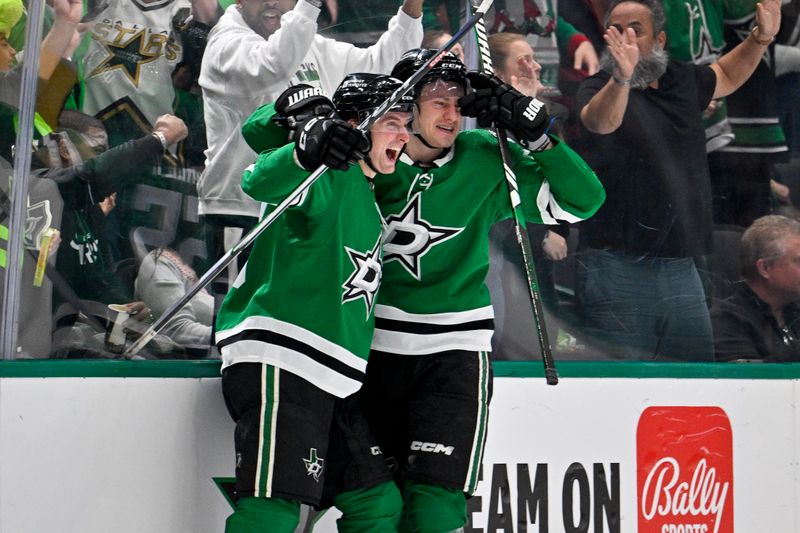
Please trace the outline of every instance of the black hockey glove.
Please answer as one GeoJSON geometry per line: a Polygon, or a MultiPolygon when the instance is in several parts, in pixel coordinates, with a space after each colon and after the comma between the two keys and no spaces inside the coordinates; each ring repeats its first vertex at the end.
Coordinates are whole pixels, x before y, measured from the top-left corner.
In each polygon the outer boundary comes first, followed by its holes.
{"type": "Polygon", "coordinates": [[[473,91],[459,100],[462,116],[476,117],[480,127],[488,127],[494,124],[511,132],[520,143],[535,150],[545,148],[549,142],[545,133],[550,121],[548,112],[543,103],[534,97],[527,97],[509,85],[502,82],[499,78],[474,71],[466,73],[473,91]]]}
{"type": "Polygon", "coordinates": [[[331,101],[320,89],[312,87],[306,84],[300,84],[288,88],[276,99],[274,107],[277,114],[271,119],[278,125],[290,130],[290,141],[297,141],[299,126],[314,117],[327,117],[335,115],[335,108],[331,101]]]}
{"type": "Polygon", "coordinates": [[[340,170],[347,170],[348,166],[365,157],[371,147],[369,137],[364,133],[341,119],[317,117],[313,118],[302,125],[296,145],[295,150],[299,163],[307,170],[313,170],[322,164],[326,165],[330,168],[340,170]]]}

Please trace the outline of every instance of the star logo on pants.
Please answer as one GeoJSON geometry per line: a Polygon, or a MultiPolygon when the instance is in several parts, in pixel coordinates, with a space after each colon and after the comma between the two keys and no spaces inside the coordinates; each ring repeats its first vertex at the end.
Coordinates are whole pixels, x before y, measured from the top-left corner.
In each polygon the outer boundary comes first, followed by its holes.
{"type": "Polygon", "coordinates": [[[310,448],[310,455],[308,459],[303,459],[308,476],[309,475],[314,477],[315,482],[318,482],[323,470],[324,459],[318,457],[316,448],[310,448]]]}

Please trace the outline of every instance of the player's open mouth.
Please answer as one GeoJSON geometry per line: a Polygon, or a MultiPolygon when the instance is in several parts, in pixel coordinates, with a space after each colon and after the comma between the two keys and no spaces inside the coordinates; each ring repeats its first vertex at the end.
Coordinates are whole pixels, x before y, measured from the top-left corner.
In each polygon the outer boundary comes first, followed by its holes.
{"type": "Polygon", "coordinates": [[[440,125],[436,127],[438,129],[445,132],[445,133],[452,134],[455,130],[455,128],[451,126],[444,126],[440,125]]]}
{"type": "Polygon", "coordinates": [[[385,153],[388,159],[392,162],[396,161],[399,156],[399,150],[389,148],[387,149],[386,149],[385,153]]]}

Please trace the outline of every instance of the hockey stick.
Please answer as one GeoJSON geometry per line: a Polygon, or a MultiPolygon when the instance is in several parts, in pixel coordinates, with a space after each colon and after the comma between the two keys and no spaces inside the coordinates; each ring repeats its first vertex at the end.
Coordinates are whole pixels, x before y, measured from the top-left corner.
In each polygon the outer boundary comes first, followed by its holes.
{"type": "MultiPolygon", "coordinates": [[[[127,357],[134,355],[146,345],[182,307],[214,279],[277,218],[302,196],[321,175],[329,168],[322,164],[311,174],[238,242],[229,250],[177,301],[166,310],[123,354],[127,357]]],[[[448,51],[476,25],[492,5],[493,0],[483,0],[472,16],[443,46],[366,118],[357,127],[366,132],[393,106],[436,65],[443,55],[448,51]]]]}
{"type": "MultiPolygon", "coordinates": [[[[510,164],[511,158],[509,152],[506,130],[495,125],[492,129],[497,138],[511,204],[513,214],[516,237],[522,252],[524,269],[528,283],[529,294],[533,312],[533,316],[543,360],[545,377],[548,385],[557,385],[558,377],[547,330],[528,232],[526,228],[516,176],[510,164]]],[[[487,34],[483,20],[479,20],[475,25],[475,29],[480,55],[479,59],[482,72],[492,75],[493,69],[487,34]]]]}

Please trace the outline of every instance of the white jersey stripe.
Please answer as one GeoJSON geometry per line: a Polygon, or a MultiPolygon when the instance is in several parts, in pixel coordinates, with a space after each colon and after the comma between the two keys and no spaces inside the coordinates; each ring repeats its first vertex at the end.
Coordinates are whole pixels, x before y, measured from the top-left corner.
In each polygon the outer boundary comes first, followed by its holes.
{"type": "Polygon", "coordinates": [[[743,153],[774,153],[787,152],[789,148],[785,145],[779,146],[766,146],[768,145],[760,146],[745,147],[737,145],[732,147],[728,145],[718,151],[722,152],[743,153]]]}
{"type": "Polygon", "coordinates": [[[491,350],[492,329],[450,332],[435,334],[415,334],[403,332],[385,330],[376,328],[372,344],[372,350],[411,355],[422,355],[452,350],[485,351],[491,350]]]}
{"type": "Polygon", "coordinates": [[[735,125],[779,125],[779,118],[745,118],[729,117],[730,124],[735,125]]]}
{"type": "MultiPolygon", "coordinates": [[[[217,332],[215,339],[219,343],[246,330],[256,330],[273,331],[285,336],[295,339],[333,358],[350,367],[362,372],[366,370],[366,361],[360,357],[330,341],[302,327],[267,316],[251,316],[232,328],[217,332]]],[[[240,361],[234,358],[241,352],[230,353],[232,359],[228,360],[223,359],[223,369],[227,366],[240,361]]],[[[259,352],[249,352],[249,356],[259,352]]],[[[252,360],[247,357],[248,363],[252,360]]]]}
{"type": "Polygon", "coordinates": [[[557,224],[561,221],[565,222],[574,223],[582,221],[583,219],[563,209],[551,193],[549,183],[545,179],[542,183],[536,199],[536,203],[542,219],[543,223],[552,225],[557,224]]]}
{"type": "Polygon", "coordinates": [[[395,307],[379,304],[375,305],[375,314],[376,318],[381,318],[409,322],[414,322],[430,324],[451,325],[495,318],[492,306],[488,306],[467,311],[430,314],[419,314],[409,313],[395,307]]]}
{"type": "Polygon", "coordinates": [[[343,375],[311,359],[301,352],[255,340],[244,340],[222,347],[221,352],[223,369],[232,364],[244,362],[264,364],[269,364],[305,379],[321,389],[338,397],[343,398],[357,391],[361,385],[361,381],[343,375]]]}

